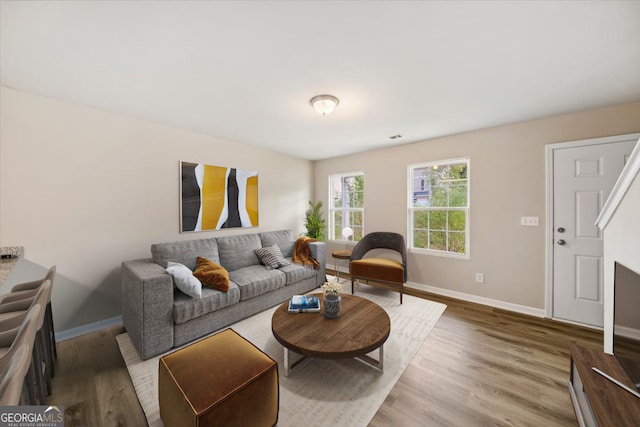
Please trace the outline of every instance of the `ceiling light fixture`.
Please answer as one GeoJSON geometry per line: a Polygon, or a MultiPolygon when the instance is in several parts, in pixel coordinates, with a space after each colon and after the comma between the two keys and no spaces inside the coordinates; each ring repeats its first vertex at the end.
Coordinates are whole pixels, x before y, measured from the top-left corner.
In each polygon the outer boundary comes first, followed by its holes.
{"type": "Polygon", "coordinates": [[[338,98],[334,96],[330,95],[319,95],[313,97],[310,102],[316,112],[322,115],[326,115],[332,113],[335,109],[339,102],[338,98]]]}

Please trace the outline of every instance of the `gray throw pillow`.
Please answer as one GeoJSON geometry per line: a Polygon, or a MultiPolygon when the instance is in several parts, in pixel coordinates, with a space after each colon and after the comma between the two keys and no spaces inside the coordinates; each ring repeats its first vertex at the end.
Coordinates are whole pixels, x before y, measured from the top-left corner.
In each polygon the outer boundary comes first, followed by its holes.
{"type": "Polygon", "coordinates": [[[257,256],[262,264],[264,264],[267,269],[274,269],[278,268],[282,266],[290,265],[290,262],[284,258],[277,244],[274,244],[270,246],[257,249],[254,251],[257,256]]]}

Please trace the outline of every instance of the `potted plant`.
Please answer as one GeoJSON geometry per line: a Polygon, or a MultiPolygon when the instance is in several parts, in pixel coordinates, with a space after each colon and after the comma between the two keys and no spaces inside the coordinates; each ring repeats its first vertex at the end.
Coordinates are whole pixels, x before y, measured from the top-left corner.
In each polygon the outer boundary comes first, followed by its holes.
{"type": "Polygon", "coordinates": [[[334,281],[330,281],[324,283],[321,287],[324,295],[323,300],[324,315],[328,318],[336,318],[340,316],[341,304],[341,297],[339,293],[342,289],[342,285],[338,282],[334,281]]]}
{"type": "Polygon", "coordinates": [[[326,224],[324,219],[322,217],[322,201],[318,201],[315,205],[312,201],[309,201],[310,208],[306,212],[305,221],[305,225],[307,229],[306,236],[313,238],[319,241],[323,241],[325,237],[326,224]]]}

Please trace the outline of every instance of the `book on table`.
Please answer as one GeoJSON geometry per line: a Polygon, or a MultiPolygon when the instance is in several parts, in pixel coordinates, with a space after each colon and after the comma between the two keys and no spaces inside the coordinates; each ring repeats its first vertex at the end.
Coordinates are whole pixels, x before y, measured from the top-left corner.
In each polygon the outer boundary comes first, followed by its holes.
{"type": "Polygon", "coordinates": [[[318,312],[320,311],[320,301],[316,295],[295,295],[291,297],[289,303],[288,312],[293,313],[318,312]]]}

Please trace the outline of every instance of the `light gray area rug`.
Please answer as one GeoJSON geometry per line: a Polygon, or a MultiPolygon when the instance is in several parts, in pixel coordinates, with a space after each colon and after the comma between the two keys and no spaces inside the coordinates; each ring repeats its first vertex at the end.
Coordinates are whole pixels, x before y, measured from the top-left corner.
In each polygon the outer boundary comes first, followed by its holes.
{"type": "MultiPolygon", "coordinates": [[[[391,333],[384,346],[384,372],[379,371],[355,359],[347,360],[333,360],[307,359],[290,372],[289,378],[284,376],[283,361],[283,348],[274,338],[271,331],[271,317],[277,307],[266,310],[232,325],[233,329],[278,362],[280,378],[280,405],[278,426],[299,426],[302,419],[307,426],[367,426],[444,311],[447,305],[404,295],[404,303],[400,306],[398,293],[367,286],[359,286],[356,295],[370,299],[384,308],[391,318],[391,333]]],[[[163,426],[159,414],[157,380],[159,356],[145,361],[140,359],[128,336],[125,332],[116,338],[140,402],[151,427],[163,426]]],[[[377,350],[370,355],[377,359],[377,350]]]]}

